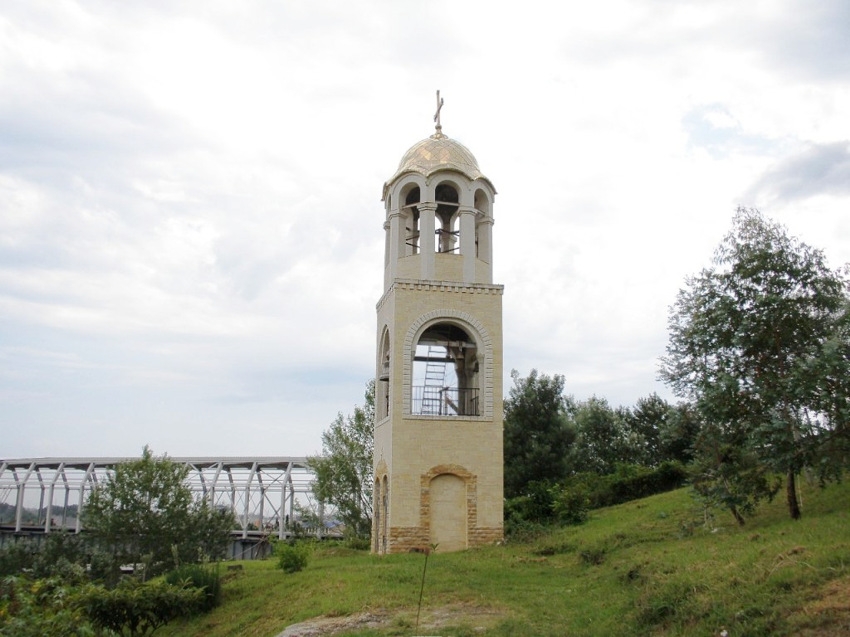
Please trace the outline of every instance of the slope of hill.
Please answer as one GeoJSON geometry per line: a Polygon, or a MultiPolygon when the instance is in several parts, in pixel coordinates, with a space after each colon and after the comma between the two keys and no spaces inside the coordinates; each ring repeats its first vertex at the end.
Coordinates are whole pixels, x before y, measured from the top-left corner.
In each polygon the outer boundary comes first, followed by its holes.
{"type": "Polygon", "coordinates": [[[434,553],[429,557],[418,629],[417,607],[425,555],[411,554],[380,557],[328,545],[317,547],[306,570],[287,576],[272,561],[243,563],[244,571],[227,572],[223,605],[208,615],[165,627],[157,634],[190,637],[256,636],[273,637],[292,624],[320,617],[317,632],[293,631],[289,634],[402,635],[719,635],[724,629],[731,637],[766,635],[850,635],[850,485],[834,485],[822,490],[813,485],[803,485],[803,520],[790,521],[781,501],[766,506],[742,529],[724,512],[706,513],[685,489],[594,512],[585,525],[560,529],[528,542],[451,554],[434,553]]]}

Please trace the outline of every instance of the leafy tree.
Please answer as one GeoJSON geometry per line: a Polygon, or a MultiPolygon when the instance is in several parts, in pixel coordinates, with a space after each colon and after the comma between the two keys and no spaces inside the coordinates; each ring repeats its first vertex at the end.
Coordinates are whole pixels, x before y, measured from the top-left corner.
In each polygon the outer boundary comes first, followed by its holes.
{"type": "Polygon", "coordinates": [[[525,495],[528,484],[546,482],[553,483],[565,477],[568,472],[568,453],[576,435],[568,417],[568,400],[563,396],[564,376],[540,374],[533,368],[527,378],[521,378],[515,369],[510,373],[514,383],[504,404],[504,476],[506,497],[525,495]]]}
{"type": "Polygon", "coordinates": [[[373,477],[373,464],[375,400],[375,390],[374,381],[370,381],[367,386],[364,405],[355,407],[354,413],[346,418],[340,413],[328,429],[322,435],[323,455],[308,458],[308,464],[316,475],[312,490],[320,502],[333,505],[348,534],[358,537],[368,537],[371,532],[373,477]]]}
{"type": "Polygon", "coordinates": [[[667,356],[662,359],[661,376],[678,395],[692,400],[710,429],[702,433],[701,472],[696,481],[716,502],[728,497],[753,503],[775,491],[768,472],[784,475],[790,517],[800,517],[795,478],[805,467],[817,467],[824,478],[839,472],[847,457],[825,455],[826,443],[839,439],[846,428],[850,366],[846,325],[847,277],[828,268],[822,253],[788,236],[783,227],[766,219],[756,210],[738,209],[732,228],[715,253],[714,266],[687,280],[670,312],[667,356]],[[705,442],[713,440],[707,452],[705,442]]]}
{"type": "Polygon", "coordinates": [[[701,421],[698,412],[691,404],[683,402],[671,407],[667,417],[660,425],[659,436],[660,457],[664,460],[677,461],[687,465],[694,459],[694,448],[697,436],[701,427],[701,421]]]}
{"type": "Polygon", "coordinates": [[[631,462],[648,466],[654,466],[668,458],[664,455],[661,435],[667,428],[667,423],[672,413],[672,407],[657,394],[653,393],[647,397],[638,399],[634,409],[626,411],[624,415],[625,424],[629,440],[628,445],[632,454],[631,462]]]}
{"type": "Polygon", "coordinates": [[[574,405],[571,411],[572,418],[577,436],[570,455],[570,468],[573,473],[590,472],[602,475],[613,473],[618,463],[637,461],[642,454],[638,443],[629,439],[625,423],[626,413],[622,410],[613,410],[605,399],[594,397],[574,405]]]}
{"type": "Polygon", "coordinates": [[[92,491],[84,512],[84,522],[98,545],[111,550],[113,569],[123,563],[145,564],[145,576],[157,574],[178,563],[191,563],[207,558],[219,558],[225,553],[230,531],[236,526],[231,513],[212,510],[205,500],[195,500],[187,481],[188,467],[171,461],[167,456],[158,457],[146,446],[139,460],[118,464],[109,479],[92,491]]]}
{"type": "Polygon", "coordinates": [[[842,470],[850,465],[850,397],[850,329],[850,302],[846,302],[835,323],[833,330],[825,341],[818,356],[810,358],[801,368],[799,376],[799,392],[808,397],[813,409],[805,414],[807,424],[817,433],[819,462],[815,465],[821,481],[840,478],[842,470]]]}

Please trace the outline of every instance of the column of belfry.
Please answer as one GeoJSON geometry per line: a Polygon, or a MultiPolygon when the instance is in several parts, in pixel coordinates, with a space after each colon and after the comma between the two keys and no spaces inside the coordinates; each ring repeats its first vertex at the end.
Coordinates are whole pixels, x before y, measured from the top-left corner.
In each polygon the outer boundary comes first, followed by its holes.
{"type": "Polygon", "coordinates": [[[502,286],[492,284],[493,244],[492,239],[494,186],[481,172],[473,155],[466,147],[442,133],[439,91],[435,133],[411,147],[403,156],[395,174],[384,184],[385,224],[384,292],[377,305],[376,408],[374,466],[374,504],[372,551],[392,554],[436,545],[441,553],[499,541],[503,538],[502,286]]]}

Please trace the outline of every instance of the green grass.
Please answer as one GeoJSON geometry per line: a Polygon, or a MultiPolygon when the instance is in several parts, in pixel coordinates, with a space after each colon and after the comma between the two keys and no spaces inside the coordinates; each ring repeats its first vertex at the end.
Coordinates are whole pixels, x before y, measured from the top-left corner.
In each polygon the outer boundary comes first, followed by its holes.
{"type": "Polygon", "coordinates": [[[377,628],[353,628],[345,635],[642,635],[717,635],[723,627],[732,635],[827,635],[850,623],[846,600],[850,594],[850,485],[833,485],[824,490],[804,485],[803,520],[791,522],[781,501],[766,506],[742,529],[722,510],[706,520],[704,512],[685,489],[594,512],[589,521],[580,526],[559,529],[528,542],[448,554],[433,553],[429,559],[420,630],[414,631],[424,555],[410,554],[380,557],[323,544],[315,549],[305,570],[287,575],[276,567],[276,560],[243,563],[244,571],[228,574],[223,587],[224,604],[205,616],[168,625],[156,634],[185,637],[274,636],[290,624],[321,616],[340,617],[369,612],[385,617],[377,628]]]}

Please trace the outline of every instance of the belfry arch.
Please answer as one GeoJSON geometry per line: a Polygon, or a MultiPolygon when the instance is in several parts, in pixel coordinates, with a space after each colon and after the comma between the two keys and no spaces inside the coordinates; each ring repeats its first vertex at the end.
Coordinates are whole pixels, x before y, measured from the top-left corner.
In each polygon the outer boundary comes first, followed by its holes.
{"type": "Polygon", "coordinates": [[[478,346],[474,338],[461,326],[449,321],[435,321],[417,337],[412,353],[413,367],[411,394],[411,414],[416,415],[449,416],[479,416],[479,369],[478,346]]]}

